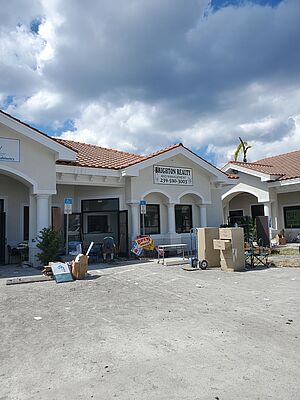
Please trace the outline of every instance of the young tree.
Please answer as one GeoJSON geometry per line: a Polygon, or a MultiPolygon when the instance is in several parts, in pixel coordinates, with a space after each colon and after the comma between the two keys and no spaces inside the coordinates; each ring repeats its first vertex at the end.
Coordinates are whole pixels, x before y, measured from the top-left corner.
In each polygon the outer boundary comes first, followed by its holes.
{"type": "Polygon", "coordinates": [[[39,238],[38,236],[39,241],[37,246],[41,251],[41,253],[38,253],[37,257],[44,265],[48,265],[49,261],[59,261],[59,253],[62,247],[64,242],[62,236],[55,231],[50,228],[44,228],[40,233],[39,238]]]}
{"type": "Polygon", "coordinates": [[[234,161],[237,161],[238,157],[241,152],[243,152],[243,162],[247,162],[247,151],[253,146],[247,145],[249,144],[240,137],[239,138],[240,142],[238,145],[234,154],[234,161]]]}

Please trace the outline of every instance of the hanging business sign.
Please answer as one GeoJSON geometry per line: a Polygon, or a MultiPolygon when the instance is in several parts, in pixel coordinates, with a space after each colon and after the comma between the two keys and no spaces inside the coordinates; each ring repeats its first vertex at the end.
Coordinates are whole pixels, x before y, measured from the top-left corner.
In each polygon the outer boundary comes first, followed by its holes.
{"type": "Polygon", "coordinates": [[[0,161],[11,162],[20,162],[20,141],[17,139],[13,139],[0,137],[0,161]]]}
{"type": "Polygon", "coordinates": [[[189,186],[193,185],[193,172],[191,168],[178,167],[174,167],[154,165],[154,183],[158,184],[171,185],[178,185],[189,186]]]}

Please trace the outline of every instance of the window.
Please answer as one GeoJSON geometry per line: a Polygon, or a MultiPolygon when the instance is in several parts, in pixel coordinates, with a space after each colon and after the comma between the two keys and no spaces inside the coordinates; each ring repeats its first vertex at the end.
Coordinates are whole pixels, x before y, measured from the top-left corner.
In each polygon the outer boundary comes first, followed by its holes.
{"type": "MultiPolygon", "coordinates": [[[[145,234],[147,235],[156,234],[160,234],[160,209],[159,205],[155,204],[150,204],[146,205],[146,214],[144,215],[145,227],[145,234]]],[[[140,223],[141,229],[141,234],[143,234],[143,216],[141,215],[140,223]]]]}
{"type": "Polygon", "coordinates": [[[111,199],[105,199],[87,200],[83,200],[82,203],[82,211],[85,212],[100,212],[115,211],[119,211],[119,200],[118,198],[115,198],[111,199]]]}
{"type": "Polygon", "coordinates": [[[190,205],[175,205],[175,214],[176,232],[179,233],[189,233],[192,228],[192,206],[190,205]]]}
{"type": "Polygon", "coordinates": [[[108,231],[108,216],[106,215],[88,215],[87,218],[87,233],[107,233],[108,231]]]}
{"type": "Polygon", "coordinates": [[[105,235],[109,234],[114,237],[116,241],[118,240],[119,220],[119,198],[111,198],[109,199],[102,199],[82,200],[81,206],[82,208],[82,216],[83,236],[83,240],[92,240],[101,243],[105,235]],[[91,237],[86,235],[93,235],[91,237]]]}
{"type": "Polygon", "coordinates": [[[231,210],[233,211],[229,211],[229,216],[232,217],[239,217],[243,216],[243,210],[231,210]]]}
{"type": "Polygon", "coordinates": [[[241,222],[243,219],[243,210],[233,210],[229,211],[229,223],[234,225],[236,222],[239,226],[242,222],[241,222]]]}
{"type": "MultiPolygon", "coordinates": [[[[81,214],[79,213],[72,213],[69,217],[69,227],[68,231],[69,241],[81,241],[81,214]]],[[[67,215],[64,215],[64,228],[65,238],[66,236],[66,223],[67,215]]]]}
{"type": "Polygon", "coordinates": [[[262,204],[258,204],[256,205],[252,205],[251,208],[251,214],[253,219],[254,219],[259,216],[264,216],[264,205],[262,204]]]}
{"type": "Polygon", "coordinates": [[[285,228],[300,228],[300,205],[296,206],[285,207],[283,208],[284,212],[284,216],[285,228]]]}

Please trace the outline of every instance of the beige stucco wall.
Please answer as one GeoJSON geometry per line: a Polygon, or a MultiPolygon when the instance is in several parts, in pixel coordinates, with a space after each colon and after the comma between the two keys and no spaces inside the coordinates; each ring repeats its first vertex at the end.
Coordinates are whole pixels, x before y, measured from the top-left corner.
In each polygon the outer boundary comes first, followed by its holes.
{"type": "Polygon", "coordinates": [[[153,165],[141,170],[139,176],[131,178],[131,186],[129,195],[133,201],[138,201],[150,192],[161,192],[166,194],[172,202],[178,203],[181,196],[185,193],[196,193],[200,195],[205,202],[211,202],[210,181],[208,173],[197,165],[189,160],[185,156],[178,155],[158,163],[158,165],[179,167],[186,168],[193,168],[193,186],[187,186],[171,185],[155,184],[153,181],[153,165]]]}
{"type": "Polygon", "coordinates": [[[212,202],[211,204],[207,206],[207,216],[208,226],[211,227],[217,227],[221,225],[223,221],[223,209],[221,195],[222,190],[220,189],[213,189],[212,187],[211,191],[212,197],[211,195],[212,202]]]}
{"type": "Polygon", "coordinates": [[[65,185],[57,184],[57,194],[52,196],[52,205],[55,206],[61,207],[63,211],[64,205],[64,198],[69,197],[73,198],[73,212],[81,212],[81,200],[95,199],[114,198],[119,198],[120,206],[120,210],[129,209],[125,201],[125,188],[121,187],[90,186],[65,185]]]}
{"type": "Polygon", "coordinates": [[[261,178],[253,176],[240,172],[238,173],[239,179],[233,182],[237,183],[233,187],[229,188],[225,188],[222,190],[223,200],[223,206],[227,203],[233,198],[240,193],[248,193],[252,194],[257,197],[259,202],[268,202],[270,199],[269,190],[267,182],[261,182],[261,178]]]}
{"type": "Polygon", "coordinates": [[[0,161],[0,173],[6,173],[5,170],[11,173],[15,173],[29,178],[29,180],[36,183],[33,189],[35,193],[40,193],[49,192],[55,193],[56,187],[56,182],[55,159],[54,152],[48,149],[44,146],[0,124],[0,137],[16,139],[20,140],[20,162],[16,162],[0,161]]]}
{"type": "Polygon", "coordinates": [[[246,216],[246,215],[251,216],[251,205],[258,204],[258,200],[255,196],[248,193],[241,193],[234,197],[229,203],[229,209],[232,210],[243,210],[243,215],[246,216]]]}
{"type": "MultiPolygon", "coordinates": [[[[299,205],[300,207],[300,192],[292,192],[288,193],[279,193],[277,199],[278,197],[278,220],[280,228],[284,228],[284,215],[283,208],[286,206],[290,206],[299,205]]],[[[294,229],[296,230],[300,232],[300,229],[294,229]]]]}

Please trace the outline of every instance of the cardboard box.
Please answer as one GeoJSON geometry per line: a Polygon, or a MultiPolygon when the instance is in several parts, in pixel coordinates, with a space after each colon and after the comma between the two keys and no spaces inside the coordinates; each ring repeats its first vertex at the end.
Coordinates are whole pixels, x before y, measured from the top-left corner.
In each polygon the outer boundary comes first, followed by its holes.
{"type": "Polygon", "coordinates": [[[213,244],[213,240],[219,238],[219,228],[211,227],[197,228],[198,251],[198,257],[200,261],[204,259],[208,261],[209,267],[220,267],[220,256],[219,251],[214,249],[213,244]]]}
{"type": "Polygon", "coordinates": [[[214,239],[213,242],[213,246],[215,250],[230,250],[231,248],[231,241],[229,240],[224,240],[214,239]]]}
{"type": "Polygon", "coordinates": [[[79,258],[78,262],[74,261],[72,261],[72,275],[74,279],[79,280],[84,279],[87,272],[88,264],[88,259],[89,257],[85,255],[81,255],[79,258]]]}
{"type": "Polygon", "coordinates": [[[277,234],[275,238],[276,238],[276,243],[279,245],[285,245],[287,242],[285,237],[281,235],[279,235],[277,234]]]}

